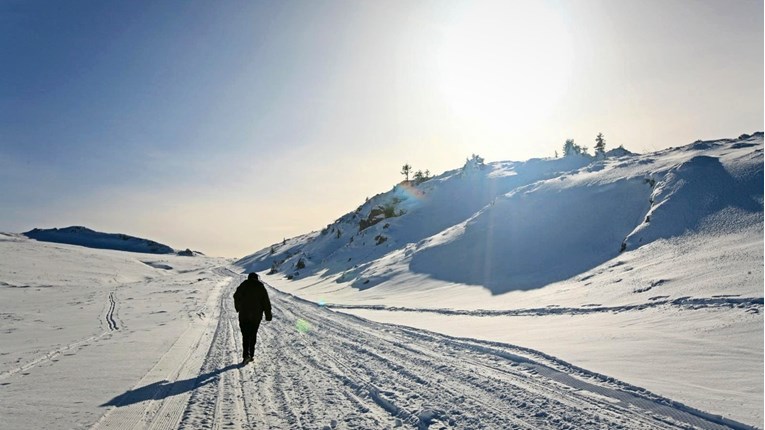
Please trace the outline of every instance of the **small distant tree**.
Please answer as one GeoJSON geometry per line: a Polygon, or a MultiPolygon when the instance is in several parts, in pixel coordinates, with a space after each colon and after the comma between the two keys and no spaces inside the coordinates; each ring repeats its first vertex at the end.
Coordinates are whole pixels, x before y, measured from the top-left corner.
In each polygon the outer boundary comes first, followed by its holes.
{"type": "Polygon", "coordinates": [[[584,146],[584,147],[579,145],[574,142],[574,139],[567,139],[563,147],[562,153],[563,157],[575,155],[587,155],[588,147],[584,146]]]}
{"type": "Polygon", "coordinates": [[[578,154],[581,152],[581,148],[576,144],[575,145],[574,139],[567,139],[564,144],[562,149],[562,153],[564,157],[565,157],[573,155],[578,154]]]}
{"type": "Polygon", "coordinates": [[[464,166],[463,167],[463,171],[470,169],[481,169],[485,166],[484,162],[484,158],[476,154],[472,154],[470,158],[467,158],[464,166]]]}
{"type": "Polygon", "coordinates": [[[556,159],[559,158],[559,155],[557,150],[555,150],[554,153],[554,155],[556,159]]]}
{"type": "Polygon", "coordinates": [[[425,178],[428,179],[430,178],[430,171],[426,169],[424,173],[425,173],[425,178]]]}
{"type": "Polygon", "coordinates": [[[604,156],[605,154],[605,150],[606,142],[602,133],[598,133],[595,140],[596,140],[595,151],[596,156],[604,156]]]}
{"type": "Polygon", "coordinates": [[[279,264],[277,261],[272,261],[272,264],[268,273],[267,273],[268,275],[272,275],[278,272],[279,264]]]}
{"type": "Polygon", "coordinates": [[[405,176],[406,181],[409,181],[409,174],[411,173],[412,167],[412,166],[407,163],[408,164],[403,165],[400,173],[405,176]]]}
{"type": "Polygon", "coordinates": [[[423,172],[420,170],[419,170],[415,172],[413,177],[415,182],[418,183],[422,182],[424,179],[425,178],[423,172]]]}

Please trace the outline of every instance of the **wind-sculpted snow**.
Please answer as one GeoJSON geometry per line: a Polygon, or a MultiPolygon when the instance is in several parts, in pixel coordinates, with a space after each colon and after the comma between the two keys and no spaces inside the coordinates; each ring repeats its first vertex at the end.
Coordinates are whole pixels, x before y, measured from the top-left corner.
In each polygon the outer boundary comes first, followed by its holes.
{"type": "Polygon", "coordinates": [[[759,178],[755,183],[739,181],[725,169],[719,158],[698,155],[673,167],[656,183],[650,198],[651,206],[645,215],[645,219],[625,240],[626,249],[632,249],[638,246],[649,243],[659,238],[677,236],[688,230],[696,230],[704,218],[727,208],[736,208],[749,212],[761,212],[763,208],[761,203],[763,178],[762,168],[755,176],[759,178]],[[758,195],[761,202],[756,201],[758,195]]]}
{"type": "Polygon", "coordinates": [[[618,255],[620,244],[647,210],[650,187],[641,180],[633,179],[602,185],[560,188],[548,182],[519,189],[502,197],[465,223],[463,228],[448,241],[421,242],[411,259],[410,268],[413,272],[426,274],[435,278],[457,283],[481,285],[497,295],[510,290],[524,290],[537,288],[578,275],[618,255]]]}

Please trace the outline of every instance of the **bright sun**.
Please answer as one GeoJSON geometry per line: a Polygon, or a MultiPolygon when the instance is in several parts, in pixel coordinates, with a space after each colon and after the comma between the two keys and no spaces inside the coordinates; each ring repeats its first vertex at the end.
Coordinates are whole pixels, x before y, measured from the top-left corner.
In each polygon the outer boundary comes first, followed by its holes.
{"type": "Polygon", "coordinates": [[[472,2],[455,13],[451,25],[444,29],[444,41],[437,55],[439,75],[438,82],[441,95],[453,114],[473,127],[494,133],[511,128],[525,128],[544,120],[550,113],[566,90],[572,55],[569,41],[559,12],[540,1],[528,2],[472,2]]]}

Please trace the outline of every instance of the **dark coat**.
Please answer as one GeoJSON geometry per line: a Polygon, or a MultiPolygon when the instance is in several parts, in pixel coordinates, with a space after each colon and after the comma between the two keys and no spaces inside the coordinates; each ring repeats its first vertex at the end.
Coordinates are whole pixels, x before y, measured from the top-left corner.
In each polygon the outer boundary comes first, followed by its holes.
{"type": "Polygon", "coordinates": [[[257,279],[248,279],[241,283],[234,294],[234,304],[240,319],[253,320],[261,321],[264,313],[267,321],[272,319],[270,299],[263,283],[257,279]]]}

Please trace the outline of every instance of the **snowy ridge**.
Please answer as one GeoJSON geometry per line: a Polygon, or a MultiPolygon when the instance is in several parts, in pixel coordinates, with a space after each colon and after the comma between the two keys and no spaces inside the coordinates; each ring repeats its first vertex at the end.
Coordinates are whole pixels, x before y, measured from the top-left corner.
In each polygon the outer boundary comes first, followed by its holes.
{"type": "Polygon", "coordinates": [[[730,207],[748,213],[762,213],[762,132],[749,137],[702,142],[643,155],[622,152],[620,156],[598,160],[577,156],[555,159],[470,164],[417,184],[411,182],[399,184],[390,191],[374,197],[321,230],[278,243],[241,259],[237,264],[249,271],[272,270],[295,280],[315,274],[363,290],[391,280],[404,272],[414,272],[447,282],[483,286],[494,294],[537,288],[581,274],[621,254],[658,240],[675,237],[698,229],[703,220],[730,207]]]}
{"type": "Polygon", "coordinates": [[[99,249],[108,249],[132,252],[156,254],[170,254],[175,253],[174,249],[166,245],[150,240],[117,233],[105,233],[99,232],[80,226],[71,226],[73,227],[46,229],[40,229],[36,228],[30,231],[23,233],[24,236],[41,241],[75,245],[99,249]]]}

